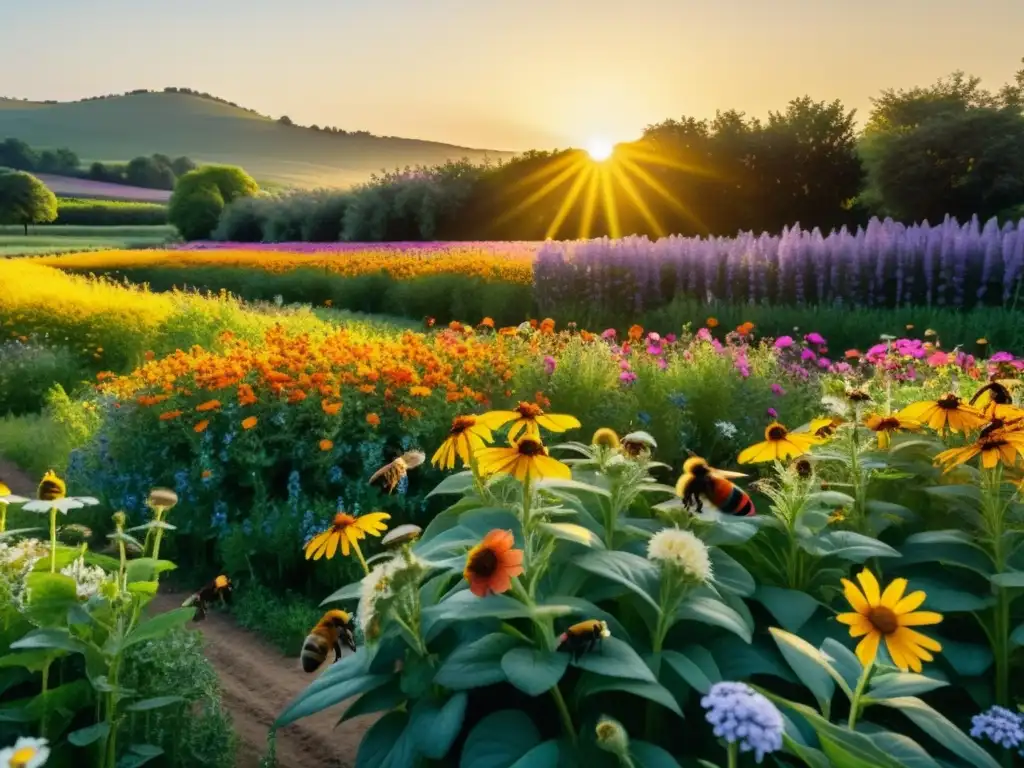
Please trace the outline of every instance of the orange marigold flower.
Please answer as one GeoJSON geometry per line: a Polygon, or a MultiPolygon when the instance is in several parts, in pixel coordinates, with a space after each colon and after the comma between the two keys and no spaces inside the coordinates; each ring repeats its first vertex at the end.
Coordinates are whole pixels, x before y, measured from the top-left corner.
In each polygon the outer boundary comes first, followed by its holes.
{"type": "Polygon", "coordinates": [[[363,384],[358,387],[359,391],[364,394],[370,394],[375,393],[376,389],[375,385],[369,384],[363,384]]]}
{"type": "Polygon", "coordinates": [[[492,317],[484,317],[480,323],[480,326],[492,329],[496,326],[492,317]]]}
{"type": "Polygon", "coordinates": [[[409,394],[414,397],[428,397],[432,394],[432,390],[430,388],[422,386],[414,386],[409,389],[409,394]]]}
{"type": "Polygon", "coordinates": [[[455,391],[451,391],[446,394],[446,399],[448,403],[452,403],[457,402],[462,400],[466,396],[461,392],[455,391]]]}
{"type": "Polygon", "coordinates": [[[321,439],[318,444],[320,451],[325,452],[331,451],[334,447],[334,443],[328,439],[321,439]]]}
{"type": "Polygon", "coordinates": [[[708,317],[706,321],[706,326],[711,329],[718,327],[719,321],[714,317],[708,317]]]}
{"type": "Polygon", "coordinates": [[[553,334],[555,327],[555,321],[551,318],[545,318],[540,325],[540,329],[541,333],[548,334],[553,334]]]}
{"type": "Polygon", "coordinates": [[[200,404],[195,408],[199,412],[207,412],[213,410],[219,409],[221,407],[221,403],[219,400],[213,399],[200,404]]]}
{"type": "Polygon", "coordinates": [[[176,419],[183,415],[183,412],[180,410],[170,410],[172,411],[167,411],[160,414],[159,420],[164,421],[168,421],[176,419]]]}
{"type": "Polygon", "coordinates": [[[370,413],[366,415],[366,421],[370,426],[375,427],[379,426],[381,422],[380,416],[375,413],[370,413]]]}
{"type": "Polygon", "coordinates": [[[628,333],[628,338],[634,341],[638,341],[642,338],[643,334],[643,327],[637,324],[634,324],[629,328],[628,333]]]}
{"type": "Polygon", "coordinates": [[[596,338],[594,334],[583,329],[580,333],[580,338],[585,342],[592,342],[596,338]]]}
{"type": "Polygon", "coordinates": [[[324,413],[331,416],[337,415],[342,407],[342,402],[335,402],[321,401],[321,407],[324,413]]]}
{"type": "Polygon", "coordinates": [[[291,391],[288,399],[288,403],[292,404],[296,404],[305,400],[307,397],[306,393],[300,389],[296,389],[291,391]]]}
{"type": "Polygon", "coordinates": [[[210,421],[205,419],[198,422],[193,428],[196,433],[202,433],[209,427],[210,421]]]}
{"type": "Polygon", "coordinates": [[[449,323],[449,329],[453,331],[463,331],[463,324],[458,321],[454,320],[449,323]]]}
{"type": "Polygon", "coordinates": [[[251,416],[244,419],[241,423],[242,428],[245,430],[249,430],[257,426],[258,420],[256,416],[251,416]]]}
{"type": "Polygon", "coordinates": [[[860,351],[856,349],[850,349],[845,352],[845,358],[849,360],[859,359],[863,355],[860,351]]]}
{"type": "Polygon", "coordinates": [[[155,357],[155,353],[151,350],[147,350],[144,354],[144,356],[147,361],[152,361],[155,357]]]}
{"type": "Polygon", "coordinates": [[[247,384],[241,384],[238,388],[237,396],[240,405],[245,406],[253,404],[257,402],[257,399],[251,386],[247,384]]]}
{"type": "Polygon", "coordinates": [[[746,321],[737,327],[737,332],[741,335],[750,335],[755,328],[755,324],[749,321],[746,321]]]}

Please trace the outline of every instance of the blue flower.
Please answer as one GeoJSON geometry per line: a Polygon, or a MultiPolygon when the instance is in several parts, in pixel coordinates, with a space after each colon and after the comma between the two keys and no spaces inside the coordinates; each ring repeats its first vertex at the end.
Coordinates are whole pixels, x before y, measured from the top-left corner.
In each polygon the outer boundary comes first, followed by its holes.
{"type": "Polygon", "coordinates": [[[684,393],[671,393],[668,397],[669,402],[676,407],[681,409],[686,407],[688,403],[688,399],[684,393]]]}
{"type": "Polygon", "coordinates": [[[272,423],[280,427],[284,427],[286,423],[287,417],[284,411],[279,411],[271,417],[272,423]]]}
{"type": "Polygon", "coordinates": [[[335,465],[330,468],[328,476],[329,482],[334,484],[338,484],[342,482],[344,478],[343,472],[340,467],[335,465]]]}
{"type": "Polygon", "coordinates": [[[1019,749],[1024,757],[1024,716],[1000,706],[994,706],[989,709],[973,717],[970,735],[976,739],[986,738],[995,744],[1008,749],[1019,749]]]}
{"type": "Polygon", "coordinates": [[[644,426],[649,426],[652,420],[652,418],[650,414],[644,411],[640,411],[642,412],[638,412],[637,417],[638,421],[644,426]]]}
{"type": "Polygon", "coordinates": [[[234,432],[229,432],[224,435],[223,439],[223,443],[226,447],[232,443],[234,436],[234,432]]]}
{"type": "Polygon", "coordinates": [[[404,495],[407,493],[409,484],[408,475],[402,475],[397,485],[397,491],[399,495],[404,495]]]}
{"type": "Polygon", "coordinates": [[[760,764],[764,756],[782,748],[784,724],[780,711],[769,700],[744,683],[722,682],[713,685],[708,694],[701,699],[701,706],[707,710],[706,720],[714,726],[714,734],[729,743],[739,743],[741,752],[755,752],[755,761],[760,764]]]}

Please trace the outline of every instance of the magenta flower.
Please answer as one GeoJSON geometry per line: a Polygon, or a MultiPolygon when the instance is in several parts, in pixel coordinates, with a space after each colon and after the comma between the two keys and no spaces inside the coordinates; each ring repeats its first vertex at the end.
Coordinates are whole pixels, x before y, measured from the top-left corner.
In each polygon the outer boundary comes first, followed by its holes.
{"type": "Polygon", "coordinates": [[[989,358],[989,362],[993,363],[1014,362],[1014,357],[1011,353],[1004,351],[998,351],[989,358]]]}
{"type": "Polygon", "coordinates": [[[784,396],[786,393],[784,389],[781,385],[777,383],[773,383],[771,386],[771,390],[774,395],[779,396],[784,396]]]}
{"type": "Polygon", "coordinates": [[[668,363],[662,356],[657,359],[657,364],[660,369],[663,370],[667,369],[668,363]]]}
{"type": "Polygon", "coordinates": [[[601,334],[601,338],[605,340],[611,340],[615,339],[617,335],[617,331],[613,328],[608,328],[601,334]]]}
{"type": "Polygon", "coordinates": [[[674,344],[677,340],[678,337],[674,334],[669,333],[664,337],[664,341],[669,344],[674,344]]]}
{"type": "Polygon", "coordinates": [[[631,366],[628,360],[623,359],[619,361],[620,369],[624,371],[627,371],[631,369],[631,366]]]}
{"type": "Polygon", "coordinates": [[[780,350],[788,348],[793,346],[794,342],[793,338],[789,336],[784,336],[777,338],[774,345],[775,349],[780,350]]]}
{"type": "Polygon", "coordinates": [[[831,361],[826,357],[822,357],[817,360],[818,367],[824,369],[828,369],[831,365],[831,361]]]}
{"type": "Polygon", "coordinates": [[[852,367],[848,363],[844,362],[840,362],[833,367],[833,371],[838,374],[846,374],[852,371],[852,367]]]}
{"type": "Polygon", "coordinates": [[[810,361],[815,360],[817,356],[813,350],[805,348],[801,353],[801,359],[804,361],[810,361]]]}
{"type": "Polygon", "coordinates": [[[648,353],[655,356],[659,356],[663,353],[663,349],[659,343],[649,343],[646,349],[648,353]]]}
{"type": "Polygon", "coordinates": [[[551,355],[545,356],[543,361],[545,370],[548,376],[553,374],[556,368],[557,364],[556,360],[551,355]]]}
{"type": "Polygon", "coordinates": [[[619,377],[620,382],[626,385],[631,384],[636,381],[637,377],[635,373],[631,371],[623,371],[619,377]]]}
{"type": "Polygon", "coordinates": [[[695,337],[696,340],[709,342],[713,340],[711,333],[707,328],[702,327],[696,334],[695,337]]]}
{"type": "Polygon", "coordinates": [[[927,364],[934,367],[945,365],[949,363],[950,359],[948,354],[938,350],[927,358],[927,364]]]}
{"type": "Polygon", "coordinates": [[[807,342],[813,344],[818,345],[822,345],[826,344],[825,338],[816,332],[813,332],[808,334],[804,337],[807,342]]]}
{"type": "Polygon", "coordinates": [[[773,408],[768,408],[767,410],[767,414],[770,418],[775,419],[778,417],[778,412],[773,408]]]}

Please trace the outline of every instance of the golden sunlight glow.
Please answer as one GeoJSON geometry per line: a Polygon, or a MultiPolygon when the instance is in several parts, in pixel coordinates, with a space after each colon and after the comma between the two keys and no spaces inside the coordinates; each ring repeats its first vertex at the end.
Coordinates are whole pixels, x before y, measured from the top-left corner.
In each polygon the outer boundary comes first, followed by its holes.
{"type": "Polygon", "coordinates": [[[591,159],[598,162],[602,162],[608,159],[612,156],[614,148],[612,143],[603,139],[593,139],[587,145],[587,151],[591,159]]]}

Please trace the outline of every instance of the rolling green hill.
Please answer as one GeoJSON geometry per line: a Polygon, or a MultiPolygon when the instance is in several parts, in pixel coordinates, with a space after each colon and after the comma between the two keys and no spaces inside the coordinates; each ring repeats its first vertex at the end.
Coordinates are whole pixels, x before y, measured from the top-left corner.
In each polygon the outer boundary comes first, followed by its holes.
{"type": "Polygon", "coordinates": [[[80,102],[44,103],[0,99],[0,137],[18,137],[36,148],[69,147],[85,161],[121,161],[158,152],[171,156],[186,155],[201,163],[225,163],[243,166],[258,181],[297,187],[346,186],[366,180],[372,172],[410,165],[432,164],[465,157],[475,161],[508,157],[510,153],[473,149],[411,139],[332,134],[284,124],[219,101],[190,94],[164,92],[134,94],[80,102]]]}

